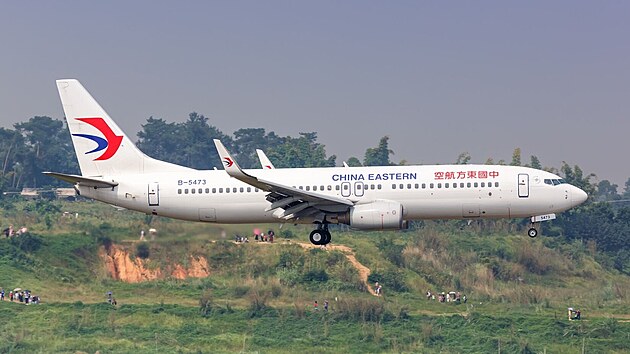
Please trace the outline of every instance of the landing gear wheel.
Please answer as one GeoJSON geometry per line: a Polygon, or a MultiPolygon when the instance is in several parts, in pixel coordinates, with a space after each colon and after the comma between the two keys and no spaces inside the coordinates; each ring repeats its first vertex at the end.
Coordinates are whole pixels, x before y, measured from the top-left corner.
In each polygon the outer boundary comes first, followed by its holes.
{"type": "Polygon", "coordinates": [[[532,238],[533,238],[537,237],[538,233],[538,230],[534,228],[530,228],[528,231],[528,236],[532,238]]]}
{"type": "Polygon", "coordinates": [[[310,233],[309,238],[310,242],[315,245],[321,245],[325,244],[326,239],[326,231],[324,230],[317,229],[315,230],[314,230],[310,233]]]}
{"type": "Polygon", "coordinates": [[[327,230],[322,230],[322,231],[324,235],[324,239],[322,245],[326,245],[330,243],[331,241],[331,235],[329,231],[327,230]]]}

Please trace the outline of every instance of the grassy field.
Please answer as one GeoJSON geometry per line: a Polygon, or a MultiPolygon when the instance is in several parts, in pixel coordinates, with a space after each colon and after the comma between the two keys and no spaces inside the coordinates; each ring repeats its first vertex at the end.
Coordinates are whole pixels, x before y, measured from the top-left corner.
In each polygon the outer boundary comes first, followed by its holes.
{"type": "Polygon", "coordinates": [[[373,271],[369,282],[378,280],[384,285],[385,297],[369,296],[355,269],[340,251],[306,250],[294,243],[306,241],[309,228],[271,225],[282,236],[276,244],[236,244],[229,242],[235,234],[250,235],[253,225],[228,226],[191,223],[148,217],[89,202],[66,203],[18,202],[4,206],[3,223],[30,227],[30,236],[19,239],[0,239],[0,286],[7,291],[16,287],[27,288],[42,297],[42,305],[25,305],[4,301],[0,305],[0,353],[89,352],[403,352],[453,353],[468,352],[582,352],[630,352],[630,277],[603,267],[598,261],[598,252],[588,245],[563,243],[560,238],[540,237],[534,241],[517,233],[491,233],[477,224],[466,228],[457,223],[427,223],[420,229],[404,232],[364,233],[334,230],[334,242],[352,247],[358,260],[373,271]],[[136,253],[139,230],[149,223],[158,230],[158,238],[149,244],[149,266],[162,267],[175,262],[184,264],[190,255],[207,257],[212,272],[208,278],[182,280],[166,279],[134,284],[111,280],[98,254],[99,248],[110,242],[136,253]],[[465,305],[425,300],[426,291],[462,291],[470,299],[465,305]],[[581,308],[584,320],[569,322],[566,317],[566,307],[581,308]],[[117,307],[105,303],[107,291],[112,291],[117,299],[117,307]],[[323,300],[330,300],[330,311],[323,311],[323,300]],[[319,300],[320,310],[314,311],[313,301],[319,300]]]}

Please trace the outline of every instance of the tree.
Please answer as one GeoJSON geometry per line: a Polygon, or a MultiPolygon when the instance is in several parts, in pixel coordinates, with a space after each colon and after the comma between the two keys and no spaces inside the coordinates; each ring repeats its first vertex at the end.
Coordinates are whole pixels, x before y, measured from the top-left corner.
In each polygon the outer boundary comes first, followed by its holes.
{"type": "Polygon", "coordinates": [[[276,147],[284,142],[284,138],[279,137],[273,132],[266,134],[265,129],[261,128],[245,128],[234,131],[234,150],[233,152],[240,166],[244,168],[260,168],[259,160],[257,156],[256,149],[261,149],[266,152],[269,148],[276,147]]]}
{"type": "Polygon", "coordinates": [[[471,159],[471,155],[467,152],[462,152],[458,157],[455,163],[455,164],[460,165],[464,165],[468,164],[471,159]]]}
{"type": "Polygon", "coordinates": [[[146,154],[156,159],[167,161],[173,163],[180,164],[184,163],[179,152],[183,151],[185,143],[181,137],[183,133],[179,124],[166,122],[160,118],[149,117],[146,123],[142,125],[142,130],[137,133],[138,138],[137,147],[146,154]]]}
{"type": "Polygon", "coordinates": [[[18,131],[0,128],[0,156],[2,159],[2,168],[0,172],[0,193],[9,190],[16,191],[21,183],[23,170],[22,165],[19,161],[24,161],[27,153],[24,138],[18,131]]]}
{"type": "Polygon", "coordinates": [[[628,178],[625,183],[623,197],[626,198],[630,198],[630,178],[628,178]]]}
{"type": "Polygon", "coordinates": [[[392,162],[390,160],[390,155],[393,155],[395,153],[388,147],[388,143],[389,137],[385,136],[380,139],[378,147],[374,148],[368,148],[365,153],[365,156],[363,164],[365,166],[385,166],[392,165],[392,162]]]}
{"type": "Polygon", "coordinates": [[[530,158],[530,162],[529,167],[540,170],[543,168],[537,156],[533,155],[531,155],[530,158]]]}
{"type": "Polygon", "coordinates": [[[607,180],[603,180],[598,183],[597,188],[596,199],[600,201],[605,201],[621,199],[617,191],[618,185],[614,184],[607,180]]]}
{"type": "Polygon", "coordinates": [[[579,166],[575,165],[573,168],[564,161],[560,170],[566,182],[575,186],[585,191],[589,196],[595,195],[596,186],[591,183],[589,179],[596,177],[596,175],[592,173],[585,176],[582,170],[579,166]]]}
{"type": "Polygon", "coordinates": [[[512,158],[512,162],[509,164],[512,166],[521,166],[521,149],[519,148],[515,148],[513,152],[512,158]]]}
{"type": "Polygon", "coordinates": [[[268,154],[269,158],[276,163],[277,160],[277,167],[287,167],[291,168],[302,167],[330,167],[335,166],[336,155],[327,157],[324,145],[316,142],[317,138],[317,133],[312,132],[308,133],[299,133],[301,137],[295,138],[287,137],[283,138],[283,144],[270,148],[268,154]]]}
{"type": "Polygon", "coordinates": [[[41,171],[57,171],[75,174],[79,173],[78,165],[68,130],[65,126],[65,122],[45,116],[35,116],[26,122],[18,123],[14,125],[17,131],[24,137],[25,145],[25,155],[23,156],[22,165],[24,177],[23,180],[24,186],[32,187],[53,186],[67,185],[65,183],[42,174],[41,171]]]}
{"type": "Polygon", "coordinates": [[[362,165],[359,159],[355,157],[350,157],[347,161],[348,166],[353,167],[358,167],[362,166],[362,165]]]}
{"type": "Polygon", "coordinates": [[[195,112],[189,114],[188,120],[183,123],[167,123],[163,120],[150,117],[146,124],[142,125],[143,130],[138,133],[139,140],[137,146],[144,152],[154,158],[197,169],[210,169],[222,165],[214,147],[213,139],[219,139],[228,147],[232,147],[232,139],[213,126],[208,123],[208,118],[195,112]]]}

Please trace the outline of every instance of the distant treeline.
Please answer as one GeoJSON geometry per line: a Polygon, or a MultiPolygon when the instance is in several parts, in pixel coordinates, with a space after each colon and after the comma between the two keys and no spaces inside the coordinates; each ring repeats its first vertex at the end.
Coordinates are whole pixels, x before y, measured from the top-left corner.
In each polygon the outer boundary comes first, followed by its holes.
{"type": "MultiPolygon", "coordinates": [[[[324,144],[317,142],[317,132],[305,132],[296,137],[278,135],[263,128],[241,128],[229,136],[210,124],[208,117],[192,112],[183,123],[168,122],[160,118],[149,117],[138,134],[137,146],[145,153],[151,157],[198,169],[211,169],[221,166],[212,139],[221,139],[244,168],[261,168],[255,150],[263,149],[276,167],[324,167],[337,165],[337,156],[327,154],[324,144]]],[[[568,182],[585,190],[590,197],[587,203],[564,214],[557,220],[545,227],[547,233],[561,235],[571,240],[583,240],[608,253],[611,266],[630,274],[630,209],[623,201],[630,198],[630,178],[626,181],[623,191],[619,191],[619,186],[607,180],[597,181],[594,173],[585,174],[579,166],[563,163],[560,168],[544,167],[537,156],[531,156],[528,163],[522,163],[521,149],[515,148],[511,161],[487,159],[486,164],[505,164],[543,169],[559,174],[568,182]]],[[[15,124],[13,129],[0,128],[0,155],[2,166],[0,174],[0,192],[18,191],[25,187],[48,187],[67,186],[62,182],[44,175],[43,170],[79,174],[79,169],[69,133],[64,121],[44,116],[36,116],[25,122],[15,124]]],[[[392,162],[393,151],[388,147],[389,137],[383,136],[375,147],[367,148],[362,159],[351,157],[346,161],[349,166],[369,166],[406,164],[406,161],[392,162]]],[[[455,164],[468,164],[472,157],[465,152],[457,157],[455,164]]]]}

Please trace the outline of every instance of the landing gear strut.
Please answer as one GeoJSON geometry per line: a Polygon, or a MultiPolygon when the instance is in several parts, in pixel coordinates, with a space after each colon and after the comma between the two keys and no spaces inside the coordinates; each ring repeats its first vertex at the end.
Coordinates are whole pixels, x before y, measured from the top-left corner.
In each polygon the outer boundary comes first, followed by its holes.
{"type": "Polygon", "coordinates": [[[325,245],[331,242],[331,235],[328,229],[328,223],[324,223],[322,224],[318,224],[318,227],[310,233],[309,238],[310,242],[315,245],[325,245]]]}

